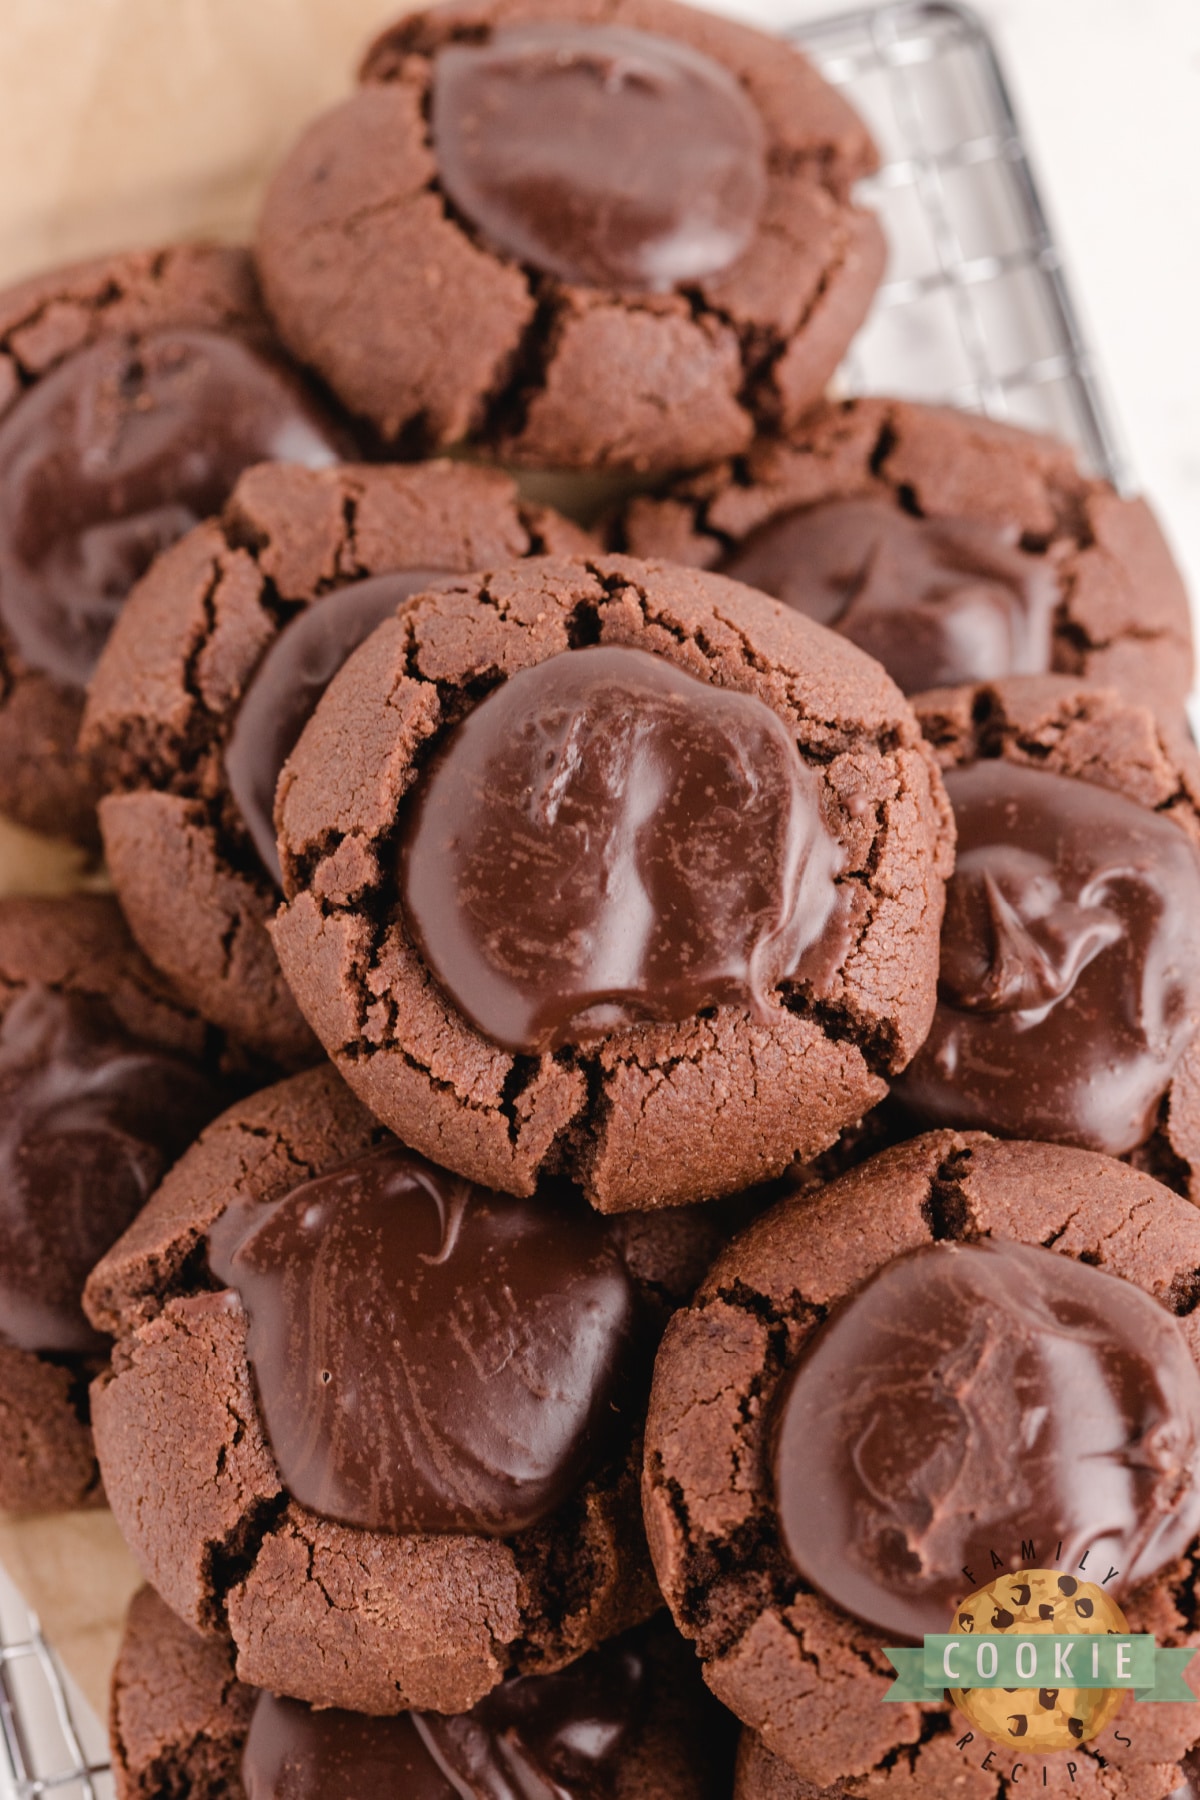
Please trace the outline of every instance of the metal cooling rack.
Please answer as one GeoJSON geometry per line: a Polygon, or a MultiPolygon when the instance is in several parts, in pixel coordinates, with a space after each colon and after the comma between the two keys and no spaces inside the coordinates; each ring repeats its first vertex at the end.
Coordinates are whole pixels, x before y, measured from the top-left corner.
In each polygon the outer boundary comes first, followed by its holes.
{"type": "MultiPolygon", "coordinates": [[[[986,29],[972,11],[950,0],[892,0],[891,4],[805,23],[787,31],[866,118],[881,149],[882,167],[862,188],[881,216],[891,245],[889,274],[839,379],[846,392],[877,392],[944,402],[1056,434],[1075,444],[1088,466],[1127,492],[1133,483],[1053,238],[1005,79],[986,29]]],[[[64,1677],[34,1618],[0,1574],[0,1800],[29,1800],[48,1794],[71,1800],[111,1800],[114,1788],[103,1757],[104,1733],[64,1677]]]]}
{"type": "Polygon", "coordinates": [[[986,28],[973,10],[952,0],[896,0],[891,4],[804,24],[788,32],[865,117],[881,149],[882,167],[862,188],[883,219],[891,243],[887,280],[840,376],[846,392],[887,393],[953,405],[1052,433],[1076,445],[1086,465],[1127,493],[1134,483],[1065,275],[1002,68],[986,28]]]}
{"type": "Polygon", "coordinates": [[[4,1759],[0,1787],[4,1800],[34,1800],[34,1796],[54,1796],[61,1800],[113,1800],[114,1789],[108,1766],[104,1732],[61,1669],[37,1622],[7,1578],[0,1574],[0,1739],[4,1759]]]}

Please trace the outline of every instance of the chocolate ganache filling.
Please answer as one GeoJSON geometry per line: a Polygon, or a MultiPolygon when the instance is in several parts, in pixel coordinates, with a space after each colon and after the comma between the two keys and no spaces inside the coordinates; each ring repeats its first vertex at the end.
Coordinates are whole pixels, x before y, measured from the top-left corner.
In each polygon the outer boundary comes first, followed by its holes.
{"type": "Polygon", "coordinates": [[[295,1499],[317,1513],[366,1530],[511,1534],[539,1521],[562,1503],[630,1427],[646,1346],[635,1287],[611,1230],[572,1192],[519,1201],[460,1180],[393,1141],[264,1205],[249,1200],[230,1206],[209,1234],[209,1266],[237,1294],[248,1316],[248,1352],[264,1424],[283,1482],[295,1499]]]}
{"type": "Polygon", "coordinates": [[[316,467],[336,462],[345,446],[341,435],[285,367],[239,339],[204,330],[162,329],[135,340],[113,336],[77,353],[36,383],[0,424],[0,621],[23,663],[71,689],[85,688],[129,590],[156,555],[204,518],[220,510],[244,468],[273,459],[316,467]]]}
{"type": "Polygon", "coordinates": [[[608,1800],[648,1707],[648,1668],[634,1637],[605,1645],[558,1673],[508,1679],[465,1715],[408,1714],[377,1718],[335,1710],[317,1711],[295,1701],[262,1694],[255,1706],[241,1766],[248,1800],[487,1800],[608,1800]]]}
{"type": "Polygon", "coordinates": [[[1140,1288],[1052,1250],[986,1239],[972,1244],[934,1244],[901,1256],[875,1274],[819,1327],[784,1384],[778,1404],[774,1461],[776,1498],[782,1542],[801,1575],[836,1604],[883,1631],[912,1639],[945,1630],[962,1593],[992,1576],[992,1550],[1019,1568],[1021,1542],[1033,1538],[1040,1553],[1120,1597],[1174,1562],[1200,1529],[1200,1376],[1178,1321],[1140,1288]]]}
{"type": "Polygon", "coordinates": [[[719,1003],[736,1005],[765,1020],[777,984],[801,975],[834,921],[843,853],[823,820],[820,778],[804,764],[784,723],[757,697],[707,684],[662,658],[630,648],[596,647],[561,654],[511,677],[471,711],[433,758],[407,807],[400,841],[400,894],[405,922],[426,964],[455,1007],[492,1041],[517,1052],[537,1053],[593,1042],[611,1031],[646,1020],[673,1024],[719,1003]]]}
{"type": "Polygon", "coordinates": [[[761,527],[721,563],[721,572],[769,594],[852,640],[881,663],[905,693],[1016,674],[1043,673],[1051,666],[1053,614],[1059,598],[1058,580],[1045,559],[1022,550],[1016,530],[970,520],[918,518],[879,498],[831,501],[784,514],[761,527]]]}
{"type": "Polygon", "coordinates": [[[266,872],[279,887],[281,875],[273,817],[274,798],[280,772],[327,687],[356,648],[407,599],[444,579],[443,571],[405,570],[364,580],[330,592],[294,615],[267,649],[248,686],[237,713],[224,760],[229,787],[266,872]]]}
{"type": "Polygon", "coordinates": [[[224,1103],[214,1087],[194,1063],[133,1039],[101,999],[35,985],[16,997],[0,1023],[0,1336],[25,1351],[87,1354],[102,1349],[106,1341],[88,1325],[80,1304],[88,1273],[141,1210],[165,1172],[224,1103]]]}
{"type": "Polygon", "coordinates": [[[1178,825],[1122,796],[1086,782],[995,760],[948,772],[945,779],[958,827],[957,867],[949,887],[941,944],[939,1002],[930,1036],[895,1088],[904,1105],[923,1122],[1077,1144],[1120,1157],[1144,1141],[1154,1129],[1162,1097],[1200,1021],[1200,856],[1178,825]]]}
{"type": "Polygon", "coordinates": [[[567,282],[633,292],[663,291],[717,273],[740,257],[755,234],[767,187],[765,136],[760,115],[733,75],[711,58],[676,40],[621,26],[547,20],[497,28],[483,43],[454,43],[439,50],[434,61],[431,108],[432,140],[442,187],[455,207],[499,252],[567,282]]]}

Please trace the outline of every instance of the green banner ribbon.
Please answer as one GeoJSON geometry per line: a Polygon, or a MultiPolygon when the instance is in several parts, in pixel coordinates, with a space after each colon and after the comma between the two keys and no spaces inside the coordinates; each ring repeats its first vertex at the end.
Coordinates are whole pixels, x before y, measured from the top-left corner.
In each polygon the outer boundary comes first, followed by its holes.
{"type": "Polygon", "coordinates": [[[884,1698],[888,1701],[928,1701],[941,1699],[946,1688],[1086,1688],[1131,1690],[1137,1700],[1157,1702],[1193,1701],[1196,1697],[1183,1674],[1196,1652],[1193,1648],[1161,1649],[1150,1634],[1107,1635],[1053,1634],[1026,1636],[1011,1634],[926,1635],[922,1647],[888,1647],[886,1653],[898,1675],[884,1698]]]}

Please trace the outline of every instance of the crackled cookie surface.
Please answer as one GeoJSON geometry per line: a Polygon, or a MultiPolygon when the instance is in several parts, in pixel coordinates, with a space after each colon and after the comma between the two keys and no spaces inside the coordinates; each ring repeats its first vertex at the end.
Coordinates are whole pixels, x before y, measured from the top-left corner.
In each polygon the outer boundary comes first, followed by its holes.
{"type": "Polygon", "coordinates": [[[1200,1110],[1196,1096],[1200,979],[1193,924],[1200,901],[1200,830],[1195,753],[1168,746],[1147,711],[1060,677],[1042,677],[929,693],[915,701],[929,740],[943,767],[958,826],[958,857],[943,924],[938,1004],[929,1036],[893,1094],[910,1121],[1061,1141],[1136,1159],[1186,1193],[1197,1157],[1200,1110]]]}
{"type": "Polygon", "coordinates": [[[106,793],[99,809],[106,853],[116,888],[139,944],[203,1015],[230,1027],[283,1065],[301,1065],[319,1053],[280,974],[265,928],[280,896],[272,808],[279,771],[330,678],[364,637],[408,596],[454,572],[543,551],[585,548],[585,534],[547,510],[521,504],[511,481],[497,472],[437,462],[406,468],[259,468],[242,479],[221,516],[198,527],[157,562],[125,607],[92,683],[81,739],[106,793]]]}
{"type": "Polygon", "coordinates": [[[0,809],[28,826],[90,842],[96,838],[93,773],[75,749],[85,688],[129,590],[157,553],[222,504],[243,468],[272,458],[317,467],[352,452],[351,437],[285,362],[268,329],[246,253],[224,248],[183,247],[116,257],[42,276],[0,296],[0,809]]]}
{"type": "Polygon", "coordinates": [[[1002,1753],[976,1735],[960,1750],[958,1742],[970,1729],[960,1715],[949,1710],[929,1713],[924,1741],[905,1748],[885,1767],[829,1785],[814,1785],[769,1751],[755,1732],[744,1732],[738,1755],[733,1800],[900,1800],[936,1800],[951,1794],[962,1800],[1000,1800],[1024,1783],[1030,1788],[1041,1786],[1044,1766],[1048,1785],[1057,1780],[1083,1800],[1193,1800],[1200,1791],[1200,1754],[1191,1744],[1200,1727],[1200,1703],[1194,1706],[1154,1705],[1127,1701],[1119,1716],[1103,1734],[1101,1749],[1089,1745],[1063,1755],[1025,1757],[1002,1753]],[[1164,1720],[1165,1713],[1177,1714],[1178,1723],[1164,1720]],[[989,1749],[993,1750],[992,1762],[984,1768],[989,1749]],[[1131,1739],[1127,1746],[1117,1735],[1131,1739]]]}
{"type": "Polygon", "coordinates": [[[903,699],[879,668],[842,640],[766,599],[718,578],[620,558],[535,561],[416,597],[366,642],[331,685],[281,776],[277,812],[287,903],[271,929],[282,967],[305,1014],[355,1092],[402,1137],[439,1162],[508,1193],[530,1193],[544,1174],[571,1174],[601,1211],[653,1207],[737,1192],[822,1149],[879,1097],[926,1033],[948,845],[942,793],[903,699]]]}
{"type": "Polygon", "coordinates": [[[310,126],[279,170],[260,219],[257,250],[267,303],[286,343],[388,439],[429,449],[481,438],[512,459],[548,466],[668,471],[744,449],[762,421],[792,421],[817,400],[864,315],[883,270],[884,244],[876,219],[849,200],[851,184],[876,164],[864,126],[798,53],[751,29],[666,0],[501,1],[487,6],[457,1],[397,20],[367,53],[357,93],[310,126]]]}
{"type": "Polygon", "coordinates": [[[724,571],[846,634],[880,660],[906,692],[1020,674],[1071,673],[1154,708],[1175,734],[1181,732],[1192,672],[1192,633],[1187,591],[1150,507],[1083,473],[1068,445],[972,415],[908,402],[873,398],[821,406],[791,432],[758,441],[746,455],[677,482],[661,494],[631,501],[616,533],[621,548],[724,571]]]}
{"type": "Polygon", "coordinates": [[[653,1351],[669,1310],[689,1296],[730,1227],[710,1208],[604,1222],[570,1191],[514,1202],[438,1169],[393,1140],[327,1067],[267,1089],[217,1119],[91,1276],[87,1295],[91,1321],[117,1338],[112,1366],[93,1386],[93,1418],[109,1502],[143,1571],[178,1615],[203,1631],[232,1633],[241,1678],[312,1703],[388,1715],[415,1706],[453,1712],[471,1706],[507,1675],[558,1668],[655,1609],[638,1501],[641,1425],[653,1351]]]}
{"type": "Polygon", "coordinates": [[[237,1681],[231,1649],[219,1640],[200,1638],[180,1622],[149,1588],[131,1602],[112,1682],[111,1724],[118,1800],[157,1800],[164,1791],[185,1791],[204,1800],[392,1800],[457,1800],[463,1794],[554,1794],[557,1800],[728,1800],[732,1757],[730,1721],[704,1689],[686,1647],[663,1619],[617,1638],[555,1675],[512,1678],[468,1713],[448,1717],[413,1712],[378,1719],[279,1699],[237,1681]]]}
{"type": "MultiPolygon", "coordinates": [[[[889,1150],[812,1196],[786,1200],[758,1220],[715,1264],[693,1303],[672,1320],[659,1354],[647,1428],[644,1497],[655,1570],[678,1624],[694,1641],[711,1688],[763,1738],[752,1794],[870,1793],[918,1768],[927,1778],[956,1765],[942,1707],[883,1702],[892,1674],[883,1646],[948,1628],[952,1606],[995,1574],[1031,1566],[1027,1545],[1069,1577],[1085,1551],[1094,1551],[1131,1626],[1172,1644],[1195,1643],[1191,1615],[1200,1385],[1195,1307],[1200,1225],[1191,1204],[1129,1166],[1079,1150],[939,1131],[889,1150]],[[800,1778],[768,1784],[771,1757],[800,1778]]],[[[1176,1764],[1200,1734],[1200,1707],[1140,1707],[1129,1762],[1176,1764]]]]}
{"type": "Polygon", "coordinates": [[[227,1100],[207,1032],[138,953],[113,901],[95,896],[0,900],[0,1371],[0,1509],[40,1511],[91,1503],[100,1497],[86,1398],[87,1382],[105,1357],[107,1342],[83,1316],[82,1289],[92,1266],[131,1222],[165,1172],[227,1100]]]}

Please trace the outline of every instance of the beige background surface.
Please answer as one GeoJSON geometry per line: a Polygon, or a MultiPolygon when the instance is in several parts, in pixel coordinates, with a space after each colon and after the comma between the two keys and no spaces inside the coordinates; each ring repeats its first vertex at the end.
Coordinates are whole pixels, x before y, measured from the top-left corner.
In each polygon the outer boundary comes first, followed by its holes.
{"type": "MultiPolygon", "coordinates": [[[[109,1676],[127,1605],[141,1580],[108,1511],[89,1511],[44,1518],[6,1519],[0,1514],[0,1562],[39,1618],[44,1635],[55,1648],[99,1718],[107,1717],[109,1676]]],[[[7,1792],[0,1772],[0,1800],[7,1792]]]]}
{"type": "Polygon", "coordinates": [[[238,235],[251,220],[262,181],[302,121],[346,90],[354,63],[376,26],[403,9],[392,0],[4,0],[0,8],[0,281],[9,281],[59,261],[197,232],[238,235]]]}

